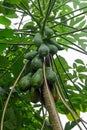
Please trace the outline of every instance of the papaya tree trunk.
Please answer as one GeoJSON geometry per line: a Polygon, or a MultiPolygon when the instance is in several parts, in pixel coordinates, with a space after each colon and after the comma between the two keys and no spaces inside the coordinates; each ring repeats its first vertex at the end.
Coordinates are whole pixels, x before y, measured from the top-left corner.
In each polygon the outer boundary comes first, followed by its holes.
{"type": "Polygon", "coordinates": [[[55,103],[53,97],[51,93],[48,85],[46,80],[45,69],[45,64],[43,64],[44,78],[43,92],[43,95],[46,107],[48,111],[50,120],[52,124],[53,130],[63,130],[62,126],[58,113],[56,109],[55,103]]]}

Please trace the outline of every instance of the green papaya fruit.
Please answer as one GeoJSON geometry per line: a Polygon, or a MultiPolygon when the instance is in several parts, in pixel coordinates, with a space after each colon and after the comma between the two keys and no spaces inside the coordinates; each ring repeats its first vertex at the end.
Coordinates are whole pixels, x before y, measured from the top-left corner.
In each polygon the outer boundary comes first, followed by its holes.
{"type": "Polygon", "coordinates": [[[30,100],[32,103],[36,103],[40,101],[40,93],[39,89],[36,89],[32,87],[31,88],[29,95],[30,93],[30,100]]]}
{"type": "Polygon", "coordinates": [[[40,33],[36,33],[34,39],[34,41],[33,41],[36,46],[39,47],[43,42],[42,38],[40,33]]]}
{"type": "Polygon", "coordinates": [[[36,56],[37,53],[38,52],[34,50],[32,51],[27,52],[24,56],[25,59],[30,60],[36,56]]]}
{"type": "Polygon", "coordinates": [[[26,23],[23,27],[23,29],[34,30],[38,29],[36,28],[38,27],[34,26],[34,22],[30,22],[26,23]]]}
{"type": "Polygon", "coordinates": [[[46,57],[49,53],[49,47],[47,45],[43,44],[39,47],[38,52],[40,57],[46,57]]]}
{"type": "Polygon", "coordinates": [[[21,91],[26,91],[31,87],[30,83],[32,75],[32,73],[28,73],[28,74],[22,77],[19,82],[19,86],[21,91]]]}
{"type": "Polygon", "coordinates": [[[47,26],[45,28],[45,34],[47,37],[51,37],[53,34],[54,33],[52,29],[47,26]]]}
{"type": "Polygon", "coordinates": [[[48,83],[51,83],[49,84],[56,82],[56,77],[57,79],[56,74],[52,69],[53,68],[47,67],[46,68],[46,76],[48,83]]]}
{"type": "Polygon", "coordinates": [[[49,44],[48,45],[50,52],[52,55],[57,53],[58,49],[55,45],[49,44]]]}
{"type": "Polygon", "coordinates": [[[37,56],[33,58],[31,62],[31,66],[32,70],[36,71],[37,70],[42,67],[42,60],[38,57],[40,56],[37,56]]]}
{"type": "Polygon", "coordinates": [[[48,40],[49,43],[56,46],[58,49],[58,51],[64,50],[64,48],[59,45],[55,40],[48,40]]]}
{"type": "Polygon", "coordinates": [[[37,88],[41,87],[41,86],[43,83],[43,72],[41,68],[37,70],[34,74],[31,79],[31,86],[37,88]]]}

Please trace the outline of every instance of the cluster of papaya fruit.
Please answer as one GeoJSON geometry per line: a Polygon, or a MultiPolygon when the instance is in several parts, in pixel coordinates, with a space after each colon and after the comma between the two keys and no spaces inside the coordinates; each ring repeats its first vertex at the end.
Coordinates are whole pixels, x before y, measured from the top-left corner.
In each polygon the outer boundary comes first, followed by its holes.
{"type": "Polygon", "coordinates": [[[46,68],[46,78],[51,91],[54,98],[55,102],[57,101],[59,97],[58,97],[55,87],[56,78],[57,78],[56,74],[53,70],[51,64],[50,66],[50,62],[49,57],[52,56],[57,53],[58,50],[62,50],[63,48],[61,46],[57,45],[55,41],[51,40],[50,38],[53,34],[53,30],[47,27],[45,27],[45,29],[44,34],[45,38],[42,38],[42,35],[40,33],[36,33],[33,40],[34,45],[38,48],[36,50],[32,50],[28,52],[24,55],[24,59],[26,59],[27,63],[26,62],[26,67],[24,73],[25,73],[23,77],[21,78],[19,82],[20,90],[25,91],[29,90],[30,100],[31,102],[35,103],[39,102],[39,101],[43,103],[44,102],[43,99],[43,92],[42,92],[44,80],[43,71],[43,60],[45,56],[46,62],[45,64],[46,68]]]}

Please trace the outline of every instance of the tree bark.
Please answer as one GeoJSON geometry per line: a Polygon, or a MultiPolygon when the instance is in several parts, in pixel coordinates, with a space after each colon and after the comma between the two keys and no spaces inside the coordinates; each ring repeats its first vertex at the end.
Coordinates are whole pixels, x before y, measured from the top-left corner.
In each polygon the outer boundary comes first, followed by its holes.
{"type": "Polygon", "coordinates": [[[52,94],[47,83],[45,72],[45,65],[43,65],[44,76],[44,80],[43,91],[43,95],[46,107],[48,111],[50,120],[52,124],[53,130],[63,130],[62,125],[60,119],[60,118],[56,109],[55,102],[53,98],[52,94]]]}
{"type": "Polygon", "coordinates": [[[49,88],[45,87],[47,86],[45,84],[43,87],[43,94],[45,102],[45,104],[49,114],[49,118],[50,118],[52,124],[53,130],[63,130],[62,125],[60,119],[60,118],[56,109],[55,105],[54,100],[50,91],[49,88]]]}

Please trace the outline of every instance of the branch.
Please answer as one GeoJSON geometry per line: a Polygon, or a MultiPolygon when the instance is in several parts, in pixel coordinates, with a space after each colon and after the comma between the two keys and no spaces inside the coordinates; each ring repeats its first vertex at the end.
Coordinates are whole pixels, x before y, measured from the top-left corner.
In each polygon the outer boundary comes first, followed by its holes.
{"type": "Polygon", "coordinates": [[[18,76],[15,82],[14,83],[12,88],[7,98],[3,111],[1,121],[1,130],[3,130],[3,126],[5,114],[9,101],[13,91],[14,91],[14,87],[15,89],[17,82],[18,84],[18,81],[22,74],[24,70],[26,65],[25,64],[18,76]]]}
{"type": "Polygon", "coordinates": [[[51,2],[51,0],[49,0],[49,1],[46,12],[45,17],[43,22],[42,31],[42,35],[45,27],[45,26],[49,13],[50,6],[51,2]]]}
{"type": "Polygon", "coordinates": [[[39,8],[39,9],[41,16],[43,16],[43,12],[41,7],[40,0],[37,0],[39,8]]]}

